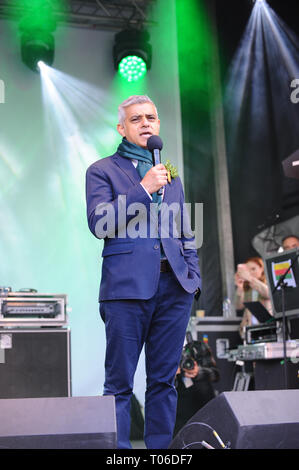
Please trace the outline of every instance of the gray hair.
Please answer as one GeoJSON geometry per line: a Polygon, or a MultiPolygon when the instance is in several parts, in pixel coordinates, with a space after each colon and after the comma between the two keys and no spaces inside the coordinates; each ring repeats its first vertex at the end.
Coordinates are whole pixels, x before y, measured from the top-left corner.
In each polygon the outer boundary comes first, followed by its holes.
{"type": "Polygon", "coordinates": [[[152,103],[155,108],[157,115],[158,115],[157,109],[155,105],[151,99],[146,95],[132,95],[120,104],[118,108],[118,118],[119,124],[123,125],[124,124],[125,116],[125,108],[131,105],[135,104],[152,103]]]}

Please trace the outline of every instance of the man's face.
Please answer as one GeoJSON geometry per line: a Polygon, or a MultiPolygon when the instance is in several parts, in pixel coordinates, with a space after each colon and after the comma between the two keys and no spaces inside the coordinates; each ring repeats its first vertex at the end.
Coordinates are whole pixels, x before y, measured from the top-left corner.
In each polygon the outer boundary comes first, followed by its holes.
{"type": "Polygon", "coordinates": [[[123,124],[118,124],[117,129],[121,136],[125,138],[130,142],[135,144],[145,149],[147,148],[147,140],[152,135],[159,135],[160,125],[160,121],[158,118],[155,107],[152,103],[147,102],[142,104],[134,104],[125,108],[125,119],[123,124]]]}
{"type": "Polygon", "coordinates": [[[295,237],[287,237],[283,242],[283,248],[285,251],[293,249],[297,247],[299,247],[299,240],[295,237]]]}

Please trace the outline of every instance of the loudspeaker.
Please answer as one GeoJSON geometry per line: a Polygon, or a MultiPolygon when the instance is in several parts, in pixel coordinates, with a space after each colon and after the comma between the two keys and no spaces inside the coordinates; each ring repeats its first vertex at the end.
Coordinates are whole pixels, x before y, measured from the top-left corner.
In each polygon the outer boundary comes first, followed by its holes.
{"type": "Polygon", "coordinates": [[[62,397],[71,396],[71,377],[70,354],[70,330],[67,328],[35,328],[28,329],[24,328],[14,329],[7,329],[0,329],[0,398],[30,398],[53,397],[62,397]]]}
{"type": "Polygon", "coordinates": [[[299,390],[273,390],[267,391],[225,392],[212,400],[194,415],[175,437],[169,448],[174,449],[199,449],[205,446],[200,442],[204,441],[218,450],[221,446],[213,431],[217,433],[224,444],[233,449],[299,449],[299,409],[298,405],[299,399],[299,390]]]}
{"type": "Polygon", "coordinates": [[[261,360],[256,361],[254,369],[255,390],[277,390],[286,388],[289,389],[299,389],[299,381],[298,372],[299,366],[298,364],[287,361],[286,366],[286,371],[287,385],[285,388],[285,373],[283,361],[281,359],[261,360]]]}
{"type": "Polygon", "coordinates": [[[24,399],[0,399],[0,449],[116,449],[116,428],[115,405],[114,396],[104,396],[102,397],[76,397],[24,399]]]}

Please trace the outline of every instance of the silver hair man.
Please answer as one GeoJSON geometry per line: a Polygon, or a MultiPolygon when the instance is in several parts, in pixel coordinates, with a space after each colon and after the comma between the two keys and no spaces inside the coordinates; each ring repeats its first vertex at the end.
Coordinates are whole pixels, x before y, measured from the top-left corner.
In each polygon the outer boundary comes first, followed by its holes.
{"type": "Polygon", "coordinates": [[[125,118],[125,108],[131,105],[135,104],[152,103],[155,108],[158,117],[157,107],[156,109],[156,107],[152,100],[146,95],[132,95],[127,99],[120,104],[118,108],[118,120],[119,124],[123,125],[125,118]]]}

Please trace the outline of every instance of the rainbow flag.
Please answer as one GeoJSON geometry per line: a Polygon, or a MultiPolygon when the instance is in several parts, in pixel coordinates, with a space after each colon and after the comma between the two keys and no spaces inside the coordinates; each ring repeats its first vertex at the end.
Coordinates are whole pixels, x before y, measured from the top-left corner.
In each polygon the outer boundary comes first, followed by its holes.
{"type": "MultiPolygon", "coordinates": [[[[286,261],[278,262],[279,263],[272,262],[272,271],[273,281],[274,285],[276,285],[280,277],[285,274],[286,271],[290,268],[291,264],[291,260],[284,260],[286,261]]],[[[285,278],[285,283],[290,287],[297,287],[296,284],[295,278],[292,269],[290,269],[285,278]]]]}

